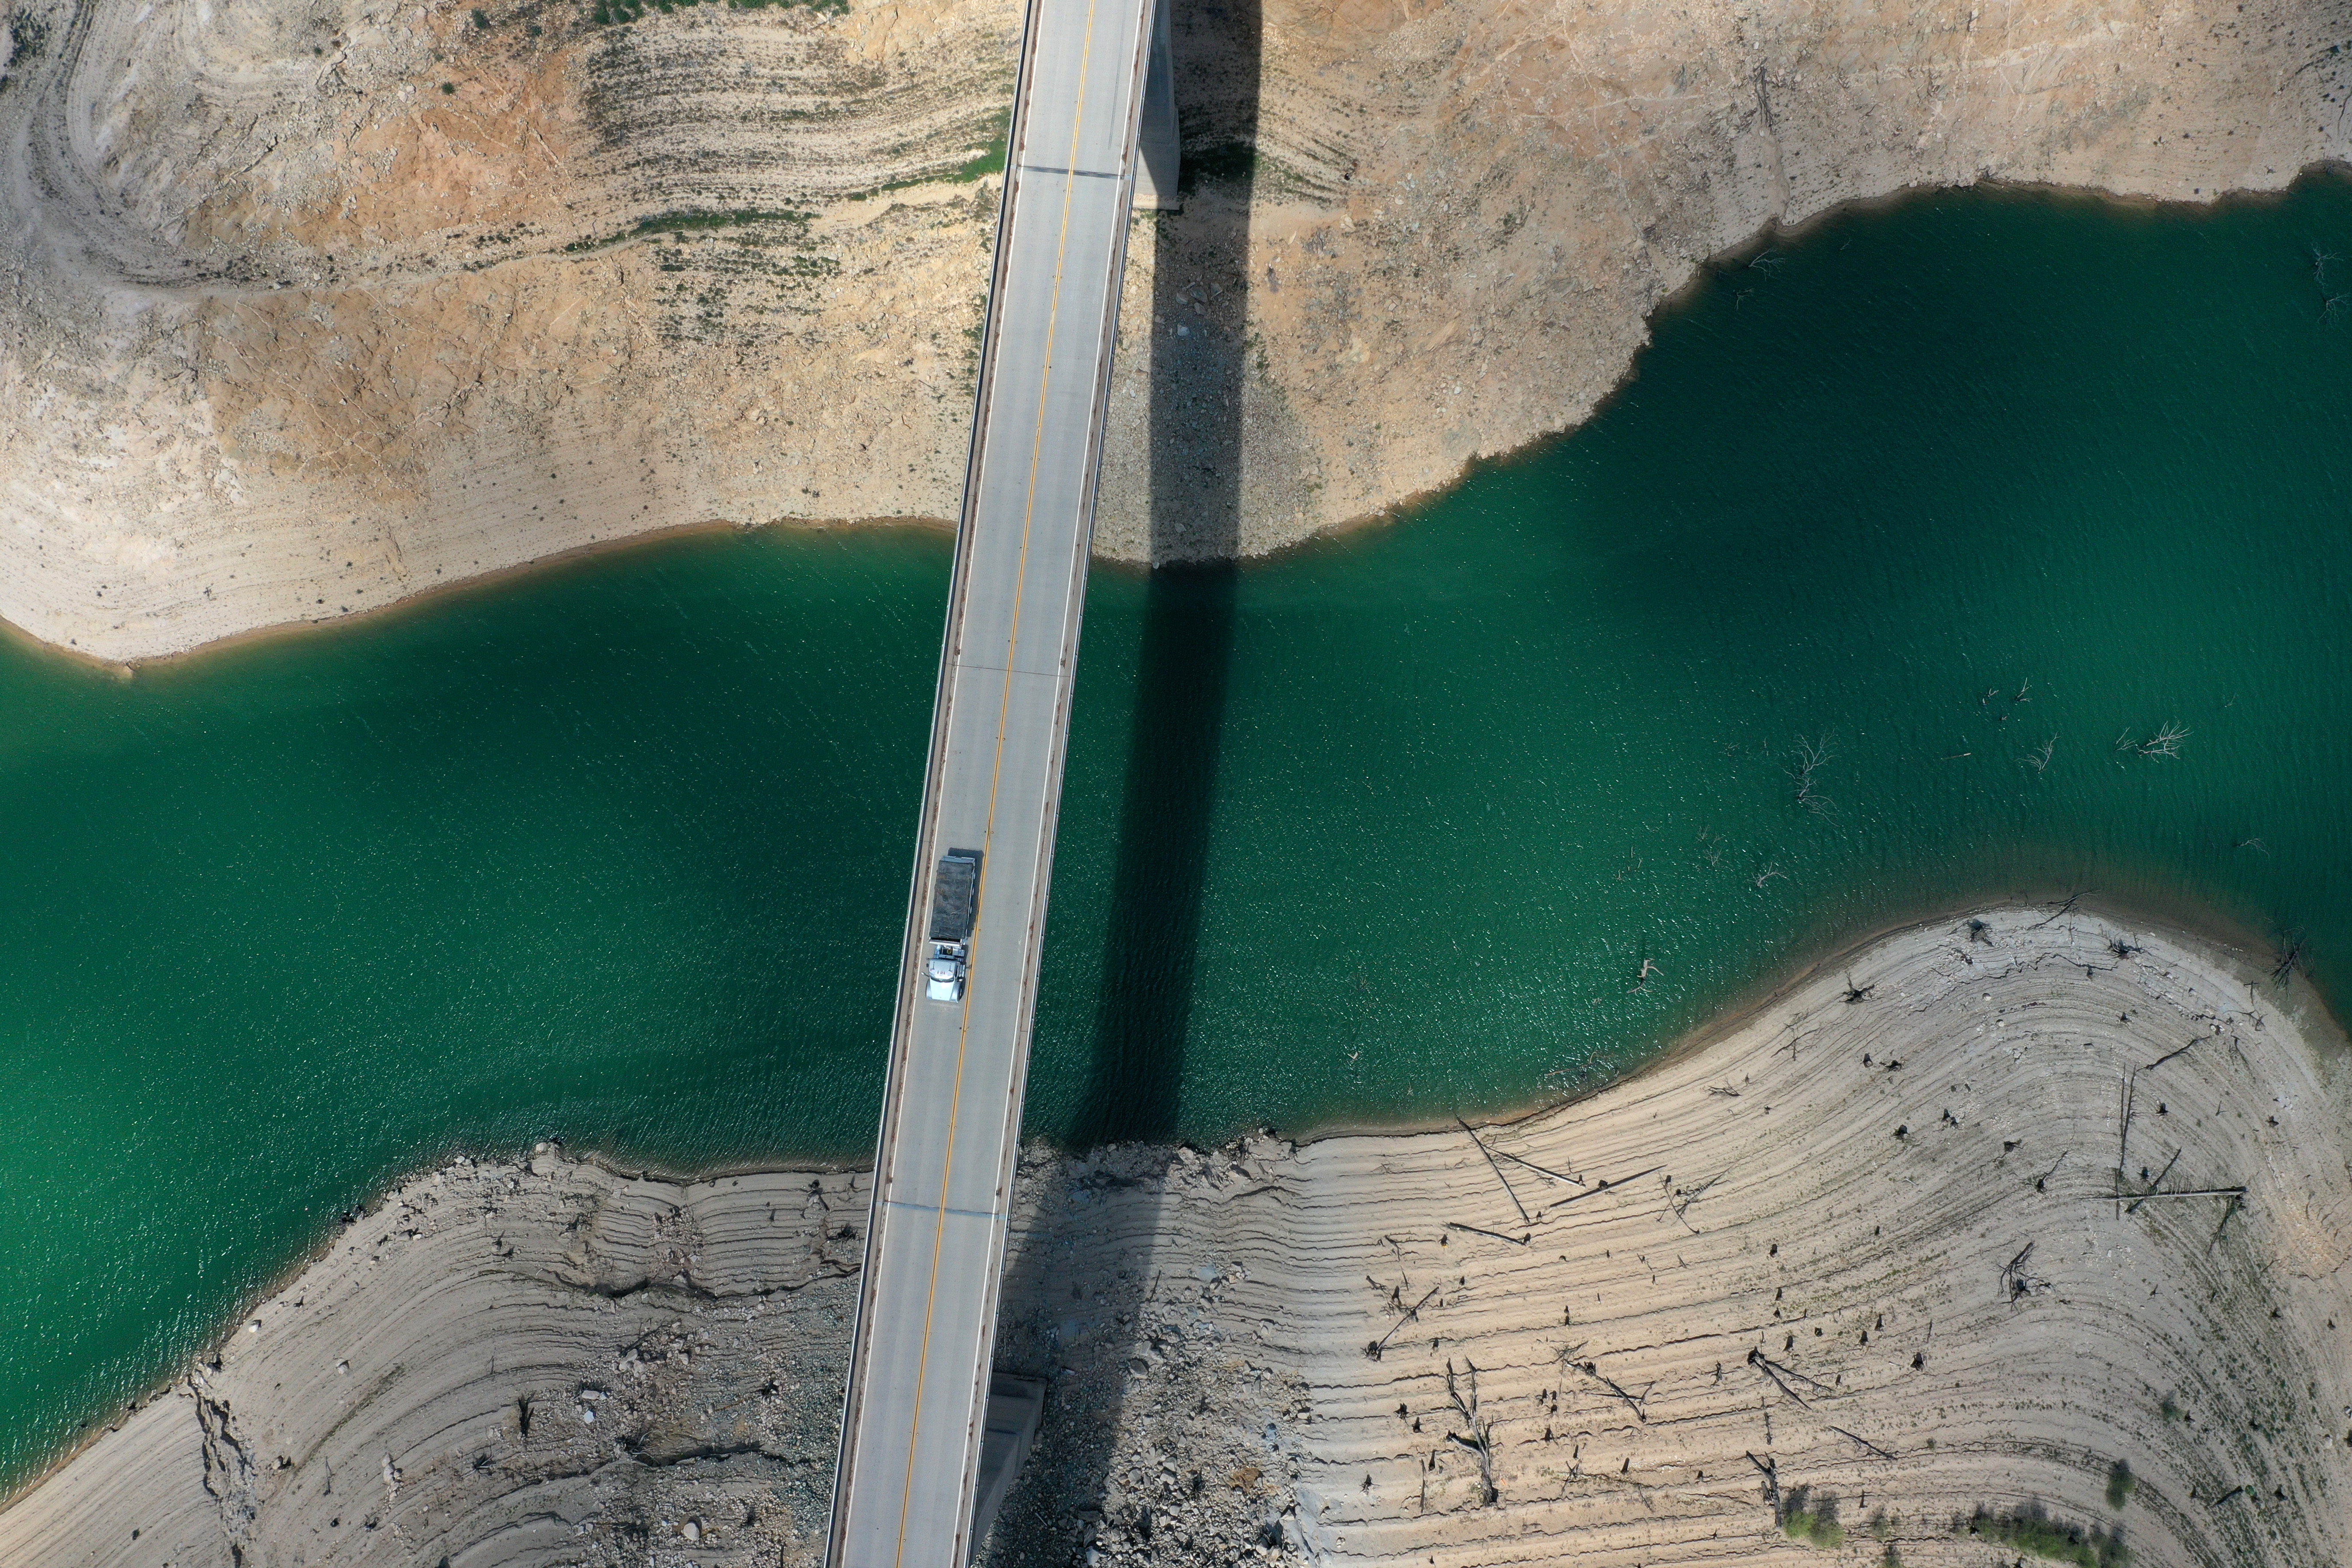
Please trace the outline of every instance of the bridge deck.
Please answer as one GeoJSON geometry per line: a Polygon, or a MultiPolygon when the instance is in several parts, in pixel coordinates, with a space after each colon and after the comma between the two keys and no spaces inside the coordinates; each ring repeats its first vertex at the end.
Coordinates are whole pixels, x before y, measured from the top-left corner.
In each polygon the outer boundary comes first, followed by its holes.
{"type": "Polygon", "coordinates": [[[972,1503],[1066,742],[1152,9],[1151,0],[1030,0],[967,489],[960,534],[893,1042],[874,1207],[853,1355],[829,1555],[835,1568],[962,1568],[970,1554],[972,1503]],[[937,859],[950,847],[984,852],[966,994],[958,1004],[925,1000],[920,963],[937,859]]]}

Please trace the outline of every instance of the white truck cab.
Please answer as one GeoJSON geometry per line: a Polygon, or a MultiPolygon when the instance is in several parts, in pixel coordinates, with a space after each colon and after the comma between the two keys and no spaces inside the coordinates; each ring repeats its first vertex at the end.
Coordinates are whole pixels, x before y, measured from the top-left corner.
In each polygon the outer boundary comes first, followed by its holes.
{"type": "Polygon", "coordinates": [[[965,983],[966,953],[962,943],[941,942],[933,944],[925,968],[927,998],[933,1001],[954,1002],[962,999],[965,983]]]}

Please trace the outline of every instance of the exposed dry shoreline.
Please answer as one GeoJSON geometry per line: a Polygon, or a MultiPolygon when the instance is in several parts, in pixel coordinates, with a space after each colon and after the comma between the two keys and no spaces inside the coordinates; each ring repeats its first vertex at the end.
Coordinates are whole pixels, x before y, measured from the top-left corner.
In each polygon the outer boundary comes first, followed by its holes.
{"type": "MultiPolygon", "coordinates": [[[[1011,84],[1012,0],[886,0],[841,12],[698,6],[599,26],[589,0],[318,0],[294,9],[251,1],[17,0],[0,76],[0,617],[50,644],[112,662],[159,657],[261,627],[335,618],[577,548],[684,524],[943,518],[955,512],[996,182],[979,170],[1011,84]]],[[[1822,0],[1769,0],[1718,10],[1492,0],[1339,8],[1270,0],[1177,12],[1187,156],[1208,173],[1180,216],[1142,222],[1131,249],[1098,548],[1130,562],[1259,552],[1390,510],[1488,457],[1587,418],[1647,341],[1649,317],[1711,258],[1855,200],[1990,178],[2188,202],[2269,189],[2352,151],[2342,14],[2302,0],[2262,0],[2210,16],[2141,0],[2043,5],[1906,0],[1859,13],[1822,0]]]]}
{"type": "MultiPolygon", "coordinates": [[[[1727,1034],[1591,1098],[1486,1131],[1494,1164],[1461,1131],[1373,1135],[1024,1158],[998,1359],[1053,1385],[1043,1440],[990,1553],[994,1563],[1729,1563],[1823,1555],[1832,1536],[1803,1528],[1833,1496],[1845,1562],[1965,1564],[2013,1559],[2000,1532],[2031,1513],[2085,1535],[2118,1529],[2139,1565],[2352,1561],[2352,1174],[2347,1162],[2352,1061],[2326,1021],[2221,951],[2087,914],[2009,910],[1896,931],[1799,984],[1727,1034]],[[2118,1164],[2132,1187],[2230,1194],[2112,1202],[2118,1164]]],[[[814,1562],[861,1245],[864,1174],[769,1172],[678,1184],[626,1177],[545,1151],[524,1167],[460,1162],[400,1186],[182,1377],[0,1515],[0,1565],[345,1562],[761,1563],[814,1562]]]]}

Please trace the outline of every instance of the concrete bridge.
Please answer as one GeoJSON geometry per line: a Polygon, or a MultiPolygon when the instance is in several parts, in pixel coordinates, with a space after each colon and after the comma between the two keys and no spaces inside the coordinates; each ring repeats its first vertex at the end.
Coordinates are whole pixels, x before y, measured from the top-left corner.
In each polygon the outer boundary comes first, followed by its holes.
{"type": "MultiPolygon", "coordinates": [[[[1002,1387],[990,1420],[990,1366],[1086,582],[1097,480],[1130,205],[1173,205],[1175,132],[1165,14],[1150,0],[1029,0],[998,239],[897,1005],[874,1200],[836,1477],[828,1560],[835,1568],[964,1568],[986,1523],[975,1510],[986,1427],[1019,1432],[1024,1401],[1002,1387]]],[[[990,1467],[991,1505],[1010,1478],[1002,1446],[990,1467]]]]}

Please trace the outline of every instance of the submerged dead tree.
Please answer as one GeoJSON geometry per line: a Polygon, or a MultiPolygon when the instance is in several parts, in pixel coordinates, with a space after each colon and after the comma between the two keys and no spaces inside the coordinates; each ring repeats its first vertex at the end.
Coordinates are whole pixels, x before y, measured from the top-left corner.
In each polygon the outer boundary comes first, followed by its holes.
{"type": "Polygon", "coordinates": [[[1825,734],[1817,740],[1800,740],[1797,745],[1795,763],[1788,770],[1796,785],[1795,802],[1801,809],[1818,814],[1828,810],[1832,802],[1817,787],[1816,774],[1835,754],[1825,734]]]}
{"type": "Polygon", "coordinates": [[[2137,738],[2132,731],[2126,730],[2119,734],[2116,746],[2116,752],[2152,759],[2179,758],[2183,742],[2192,731],[2177,721],[2168,721],[2146,738],[2137,738]]]}

